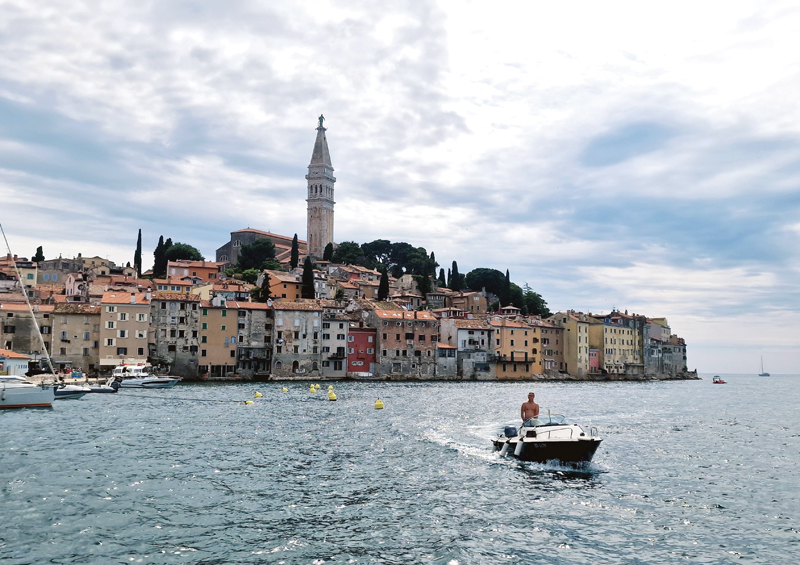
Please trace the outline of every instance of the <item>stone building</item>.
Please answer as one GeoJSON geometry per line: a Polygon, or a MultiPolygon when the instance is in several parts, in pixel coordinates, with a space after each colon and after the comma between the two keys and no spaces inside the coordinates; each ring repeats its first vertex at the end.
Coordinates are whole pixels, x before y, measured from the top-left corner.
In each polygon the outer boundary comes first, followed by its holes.
{"type": "Polygon", "coordinates": [[[336,179],[333,175],[333,169],[325,133],[326,129],[323,125],[324,117],[320,115],[316,139],[306,177],[308,194],[307,199],[307,235],[308,253],[311,257],[319,259],[323,257],[325,246],[333,242],[334,232],[334,186],[336,179]]]}
{"type": "Polygon", "coordinates": [[[323,308],[317,301],[307,302],[276,302],[272,304],[274,320],[273,327],[273,338],[274,350],[271,374],[281,377],[321,377],[321,332],[323,308]]]}
{"type": "Polygon", "coordinates": [[[236,309],[238,337],[236,345],[237,357],[237,372],[242,378],[267,377],[271,370],[272,354],[273,324],[272,307],[264,303],[228,301],[227,305],[229,309],[236,309]]]}
{"type": "Polygon", "coordinates": [[[479,319],[441,318],[440,323],[440,332],[441,338],[440,351],[443,344],[454,347],[455,351],[458,374],[466,379],[485,380],[494,378],[493,329],[485,319],[479,319]]]}
{"type": "Polygon", "coordinates": [[[148,345],[150,361],[170,366],[170,375],[184,377],[196,377],[198,373],[199,359],[199,313],[201,299],[199,295],[176,292],[162,292],[151,294],[150,313],[152,331],[148,345]]]}
{"type": "Polygon", "coordinates": [[[367,321],[369,326],[377,328],[378,343],[375,375],[382,376],[402,375],[408,377],[433,378],[437,376],[437,359],[436,355],[439,336],[438,320],[428,311],[375,310],[368,313],[367,321]]]}
{"type": "Polygon", "coordinates": [[[570,310],[563,312],[559,312],[551,316],[547,321],[564,329],[563,340],[564,371],[572,375],[581,376],[589,374],[589,326],[583,313],[570,310]]]}
{"type": "Polygon", "coordinates": [[[51,334],[53,330],[53,305],[32,305],[36,321],[34,325],[28,306],[24,303],[4,303],[0,304],[0,348],[26,354],[33,354],[33,360],[37,361],[37,356],[44,355],[42,342],[36,329],[37,323],[44,342],[44,347],[48,352],[52,352],[51,334]]]}
{"type": "Polygon", "coordinates": [[[94,304],[70,303],[55,304],[52,318],[51,347],[52,354],[51,359],[56,369],[79,368],[90,374],[94,374],[99,370],[101,306],[94,304]]]}
{"type": "Polygon", "coordinates": [[[150,313],[150,293],[119,291],[107,291],[101,300],[100,357],[100,371],[111,372],[113,368],[123,362],[130,363],[146,363],[148,352],[148,337],[150,313]]]}

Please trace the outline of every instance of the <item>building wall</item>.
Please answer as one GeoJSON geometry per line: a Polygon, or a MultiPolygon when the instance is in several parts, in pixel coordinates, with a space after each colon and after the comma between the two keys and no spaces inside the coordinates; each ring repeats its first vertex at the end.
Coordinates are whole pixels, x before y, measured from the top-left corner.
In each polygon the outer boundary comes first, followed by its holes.
{"type": "Polygon", "coordinates": [[[145,363],[148,355],[148,337],[150,314],[150,300],[140,293],[134,293],[137,304],[107,302],[107,295],[117,295],[122,298],[130,297],[132,293],[120,292],[104,294],[101,311],[100,344],[100,368],[106,372],[110,372],[113,368],[124,361],[134,363],[145,363]]]}
{"type": "MultiPolygon", "coordinates": [[[[273,337],[274,347],[272,374],[281,377],[318,377],[322,375],[321,364],[322,359],[320,334],[322,323],[322,308],[314,309],[291,310],[282,308],[294,303],[276,303],[274,313],[273,337]]],[[[309,303],[297,303],[298,307],[310,308],[309,303]]]]}
{"type": "Polygon", "coordinates": [[[369,325],[376,328],[379,342],[378,355],[376,362],[376,374],[384,376],[398,375],[413,376],[420,378],[435,378],[437,369],[436,347],[439,337],[437,320],[428,312],[384,310],[371,311],[367,320],[369,325]]]}
{"type": "Polygon", "coordinates": [[[152,294],[150,310],[152,331],[150,335],[149,354],[153,362],[162,362],[169,365],[171,375],[187,378],[197,377],[199,368],[199,341],[200,296],[177,293],[156,293],[152,294]]]}
{"type": "Polygon", "coordinates": [[[504,319],[492,322],[494,342],[494,352],[496,356],[495,373],[497,379],[519,379],[543,372],[543,364],[541,358],[540,328],[528,326],[517,322],[509,322],[504,319]]]}
{"type": "Polygon", "coordinates": [[[349,350],[353,348],[349,339],[349,321],[343,317],[332,317],[324,316],[320,338],[321,348],[321,359],[322,375],[330,377],[345,377],[348,370],[348,358],[349,350]]]}
{"type": "Polygon", "coordinates": [[[349,374],[358,373],[374,373],[376,360],[377,336],[377,331],[375,328],[363,327],[350,327],[348,337],[353,339],[348,342],[348,347],[354,351],[350,353],[348,348],[347,363],[347,371],[349,374]]]}
{"type": "Polygon", "coordinates": [[[199,322],[200,326],[200,342],[199,373],[201,377],[217,377],[234,376],[237,368],[236,341],[238,341],[238,321],[237,310],[228,309],[227,305],[219,306],[214,306],[204,302],[200,306],[199,322]]]}
{"type": "Polygon", "coordinates": [[[52,360],[55,368],[64,369],[68,367],[79,368],[90,374],[95,374],[99,369],[101,335],[100,331],[101,321],[101,307],[97,305],[84,305],[56,304],[54,308],[52,319],[53,327],[51,335],[52,343],[51,349],[53,353],[52,360]]]}
{"type": "Polygon", "coordinates": [[[50,305],[34,305],[35,324],[26,303],[16,303],[12,304],[6,303],[0,309],[0,349],[5,349],[24,354],[35,353],[39,355],[43,355],[43,347],[36,328],[37,323],[44,340],[44,347],[48,352],[52,351],[53,311],[54,307],[50,305]]]}

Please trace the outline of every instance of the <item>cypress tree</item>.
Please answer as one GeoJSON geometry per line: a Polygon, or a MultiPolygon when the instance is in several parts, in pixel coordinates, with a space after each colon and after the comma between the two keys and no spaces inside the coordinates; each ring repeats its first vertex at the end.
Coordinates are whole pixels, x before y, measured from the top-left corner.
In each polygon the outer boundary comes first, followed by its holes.
{"type": "Polygon", "coordinates": [[[510,274],[507,268],[503,289],[503,295],[504,296],[500,297],[502,306],[508,306],[511,301],[511,291],[510,274]]]}
{"type": "Polygon", "coordinates": [[[293,238],[292,243],[290,261],[290,266],[292,270],[298,267],[299,261],[299,247],[297,234],[295,234],[293,238]]]}
{"type": "Polygon", "coordinates": [[[446,287],[452,289],[451,284],[452,286],[452,275],[451,270],[449,267],[447,273],[447,278],[446,287]]]}
{"type": "Polygon", "coordinates": [[[324,261],[331,261],[334,252],[332,243],[329,242],[324,249],[323,258],[324,261]]]}
{"type": "Polygon", "coordinates": [[[45,259],[42,246],[38,246],[40,247],[37,247],[36,254],[33,256],[32,261],[35,262],[40,262],[45,260],[45,259]]]}
{"type": "Polygon", "coordinates": [[[389,282],[388,273],[385,269],[381,276],[379,285],[378,294],[378,301],[385,301],[389,294],[389,282]]]}
{"type": "Polygon", "coordinates": [[[439,276],[437,282],[440,287],[446,287],[445,271],[442,267],[439,272],[439,276]]]}
{"type": "Polygon", "coordinates": [[[430,255],[430,274],[434,276],[436,276],[436,266],[437,268],[438,264],[436,261],[434,252],[432,251],[430,255]]]}
{"type": "Polygon", "coordinates": [[[312,299],[315,298],[314,279],[313,264],[312,266],[311,258],[307,256],[305,259],[303,268],[301,294],[302,298],[308,298],[312,299]]]}
{"type": "Polygon", "coordinates": [[[162,276],[159,269],[164,256],[165,250],[165,245],[163,236],[162,234],[159,238],[157,246],[154,251],[154,257],[153,276],[155,277],[162,276]]]}
{"type": "Polygon", "coordinates": [[[142,269],[142,237],[141,230],[139,228],[136,248],[134,256],[134,268],[136,269],[137,277],[141,275],[142,269]]]}
{"type": "Polygon", "coordinates": [[[451,284],[450,288],[455,291],[459,291],[463,289],[463,283],[462,278],[458,271],[457,261],[453,261],[452,265],[451,284]]]}

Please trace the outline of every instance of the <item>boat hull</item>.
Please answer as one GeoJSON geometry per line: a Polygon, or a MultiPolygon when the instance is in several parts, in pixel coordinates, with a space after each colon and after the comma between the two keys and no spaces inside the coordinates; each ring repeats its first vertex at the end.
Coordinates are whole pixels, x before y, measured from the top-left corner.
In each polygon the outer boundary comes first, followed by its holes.
{"type": "Polygon", "coordinates": [[[131,379],[124,379],[120,384],[120,388],[173,388],[181,379],[161,378],[148,378],[142,379],[135,378],[131,379]]]}
{"type": "Polygon", "coordinates": [[[43,388],[38,386],[33,387],[5,388],[0,388],[0,409],[22,408],[35,407],[51,407],[54,399],[54,390],[51,386],[43,388]]]}
{"type": "Polygon", "coordinates": [[[495,451],[502,451],[503,447],[508,444],[505,454],[523,461],[544,463],[550,461],[558,461],[571,464],[590,462],[595,454],[602,440],[597,438],[561,440],[563,439],[536,440],[536,438],[508,438],[503,438],[494,441],[495,451]],[[523,444],[521,449],[517,450],[519,440],[523,444]]]}

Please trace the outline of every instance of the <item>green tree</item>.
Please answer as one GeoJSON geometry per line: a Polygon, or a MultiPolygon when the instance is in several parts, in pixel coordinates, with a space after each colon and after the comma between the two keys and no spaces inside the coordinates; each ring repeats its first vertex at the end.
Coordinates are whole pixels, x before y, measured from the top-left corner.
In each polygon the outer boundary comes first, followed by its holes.
{"type": "MultiPolygon", "coordinates": [[[[501,304],[501,306],[506,306],[512,303],[512,284],[510,280],[510,274],[508,268],[506,272],[502,292],[499,296],[501,304]]],[[[515,304],[517,307],[521,307],[521,304],[519,302],[515,304]]]]}
{"type": "Polygon", "coordinates": [[[164,277],[166,274],[166,269],[167,263],[165,257],[166,250],[172,245],[171,239],[169,239],[165,242],[162,234],[159,238],[158,244],[154,251],[154,257],[153,274],[154,278],[164,277]]]}
{"type": "Polygon", "coordinates": [[[369,268],[381,270],[378,268],[382,266],[386,269],[390,268],[391,264],[392,245],[389,240],[379,239],[361,245],[361,250],[366,262],[365,266],[369,268]]]}
{"type": "Polygon", "coordinates": [[[295,234],[292,241],[290,260],[290,266],[292,270],[298,267],[299,261],[299,246],[297,234],[295,234]]]}
{"type": "Polygon", "coordinates": [[[302,298],[306,298],[311,299],[315,298],[314,273],[313,264],[310,257],[306,256],[303,268],[301,294],[302,298]]]}
{"type": "Polygon", "coordinates": [[[419,292],[424,296],[428,293],[431,292],[432,288],[430,277],[427,275],[413,275],[414,280],[416,280],[419,292]]]}
{"type": "Polygon", "coordinates": [[[437,283],[439,287],[445,287],[446,285],[445,273],[444,268],[440,268],[437,283]]]}
{"type": "Polygon", "coordinates": [[[173,244],[168,240],[171,245],[166,249],[165,256],[166,262],[182,260],[202,261],[204,258],[202,254],[194,247],[188,244],[178,242],[173,244]]]}
{"type": "Polygon", "coordinates": [[[334,296],[334,300],[336,301],[340,301],[344,300],[345,296],[344,291],[341,287],[337,287],[337,289],[334,296]]]}
{"type": "Polygon", "coordinates": [[[458,269],[457,262],[453,261],[452,265],[451,274],[451,282],[450,286],[451,290],[458,291],[463,290],[464,286],[464,279],[463,275],[459,274],[458,269]]]}
{"type": "Polygon", "coordinates": [[[500,270],[488,268],[476,268],[469,272],[465,278],[467,288],[475,291],[479,291],[485,288],[487,292],[501,296],[505,285],[505,278],[500,270]]]}
{"type": "Polygon", "coordinates": [[[381,276],[379,285],[378,294],[378,301],[384,301],[388,298],[389,294],[389,282],[388,271],[384,270],[381,276]]]}
{"type": "Polygon", "coordinates": [[[510,283],[509,296],[509,301],[507,305],[510,304],[515,306],[522,309],[523,303],[523,293],[521,287],[520,287],[514,283],[510,283]]]}
{"type": "Polygon", "coordinates": [[[267,239],[256,239],[253,243],[244,245],[240,248],[237,265],[240,270],[256,269],[259,270],[264,268],[264,263],[269,260],[275,258],[275,246],[271,240],[267,239]]]}
{"type": "Polygon", "coordinates": [[[347,241],[339,244],[332,256],[332,262],[338,264],[358,264],[359,257],[362,257],[361,248],[357,243],[351,241],[347,241]]]}
{"type": "Polygon", "coordinates": [[[138,231],[137,243],[135,252],[134,257],[134,267],[136,270],[137,276],[141,275],[142,269],[142,241],[141,228],[138,231]]]}
{"type": "Polygon", "coordinates": [[[439,265],[437,261],[436,260],[434,252],[432,251],[430,255],[429,263],[430,267],[430,274],[435,277],[436,275],[436,269],[439,265]]]}
{"type": "Polygon", "coordinates": [[[271,280],[269,274],[264,271],[261,286],[257,286],[251,290],[251,300],[255,302],[266,303],[271,297],[271,288],[270,290],[271,280]]]}
{"type": "Polygon", "coordinates": [[[248,269],[238,273],[237,278],[246,282],[250,284],[255,284],[261,272],[261,269],[248,269]]]}
{"type": "Polygon", "coordinates": [[[268,259],[263,263],[262,268],[267,269],[273,271],[286,271],[281,263],[274,259],[268,259]]]}
{"type": "Polygon", "coordinates": [[[334,248],[333,250],[333,245],[330,241],[326,246],[323,253],[323,261],[331,261],[333,254],[334,248]]]}
{"type": "Polygon", "coordinates": [[[38,246],[35,255],[33,256],[32,261],[37,263],[45,260],[45,257],[43,253],[43,246],[38,246]]]}
{"type": "Polygon", "coordinates": [[[548,307],[546,302],[541,295],[533,291],[529,285],[526,282],[523,287],[523,295],[522,297],[523,303],[529,315],[538,315],[544,318],[548,317],[552,315],[548,307]]]}

